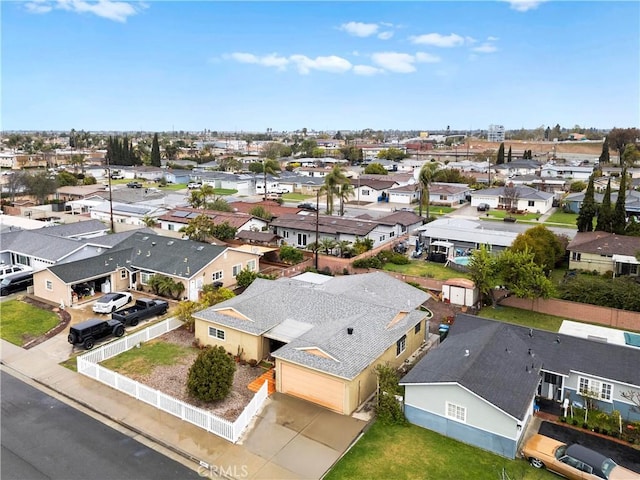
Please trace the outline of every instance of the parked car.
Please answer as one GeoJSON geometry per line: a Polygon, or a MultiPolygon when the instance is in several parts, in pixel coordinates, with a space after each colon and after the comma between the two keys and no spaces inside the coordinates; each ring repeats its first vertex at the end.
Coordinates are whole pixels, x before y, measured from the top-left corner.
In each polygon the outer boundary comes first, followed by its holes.
{"type": "Polygon", "coordinates": [[[536,433],[526,444],[522,451],[522,455],[534,468],[544,468],[572,480],[596,480],[600,479],[615,480],[640,480],[640,475],[618,465],[611,459],[595,451],[578,444],[567,445],[551,438],[536,433]]]}
{"type": "Polygon", "coordinates": [[[477,211],[489,211],[490,209],[490,205],[486,203],[479,203],[477,207],[477,211]]]}
{"type": "Polygon", "coordinates": [[[202,183],[198,182],[189,182],[187,186],[187,188],[191,190],[194,189],[198,189],[202,187],[202,183]]]}
{"type": "Polygon", "coordinates": [[[111,174],[111,179],[123,179],[125,178],[123,174],[116,172],[111,174]]]}
{"type": "Polygon", "coordinates": [[[124,335],[125,329],[124,324],[119,321],[111,319],[106,320],[96,319],[90,319],[71,327],[68,336],[68,342],[73,345],[81,345],[86,349],[92,349],[96,341],[111,335],[118,337],[124,335]]]}
{"type": "Polygon", "coordinates": [[[130,188],[142,188],[142,183],[135,181],[127,183],[127,187],[130,188]]]}
{"type": "Polygon", "coordinates": [[[0,281],[0,296],[5,296],[15,292],[27,290],[28,287],[33,285],[33,273],[30,271],[23,271],[8,275],[0,281]]]}
{"type": "Polygon", "coordinates": [[[106,294],[95,302],[92,309],[97,313],[108,313],[113,312],[123,307],[127,304],[132,301],[132,295],[127,292],[113,292],[106,294]]]}
{"type": "Polygon", "coordinates": [[[316,206],[310,203],[302,203],[297,206],[298,208],[310,211],[317,211],[317,210],[316,206]]]}
{"type": "Polygon", "coordinates": [[[168,302],[163,300],[155,299],[138,299],[134,305],[130,307],[112,313],[112,319],[119,321],[126,325],[136,326],[139,322],[141,320],[158,315],[162,315],[166,313],[169,307],[168,302]]]}
{"type": "Polygon", "coordinates": [[[32,272],[32,268],[28,266],[24,265],[16,264],[6,264],[0,266],[0,280],[1,280],[8,276],[18,273],[28,272],[32,272]]]}

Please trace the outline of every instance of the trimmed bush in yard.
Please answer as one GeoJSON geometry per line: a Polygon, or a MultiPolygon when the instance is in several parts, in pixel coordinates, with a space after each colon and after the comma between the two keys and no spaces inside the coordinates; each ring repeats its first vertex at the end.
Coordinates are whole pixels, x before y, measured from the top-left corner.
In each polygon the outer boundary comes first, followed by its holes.
{"type": "Polygon", "coordinates": [[[206,348],[202,350],[189,370],[187,385],[190,394],[196,398],[206,402],[210,402],[226,398],[229,394],[232,388],[234,375],[236,367],[234,362],[222,346],[206,348]]]}

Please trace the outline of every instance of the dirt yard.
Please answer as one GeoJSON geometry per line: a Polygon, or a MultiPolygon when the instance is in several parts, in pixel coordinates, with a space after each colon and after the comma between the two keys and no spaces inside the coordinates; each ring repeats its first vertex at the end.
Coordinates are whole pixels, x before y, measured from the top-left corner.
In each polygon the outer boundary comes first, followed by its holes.
{"type": "MultiPolygon", "coordinates": [[[[232,390],[229,396],[224,400],[212,403],[202,402],[189,396],[186,386],[189,369],[200,351],[194,348],[193,353],[182,358],[178,364],[167,366],[156,366],[148,375],[130,375],[133,379],[145,385],[160,391],[175,398],[213,413],[232,422],[237,418],[254,396],[254,392],[250,391],[247,387],[250,382],[264,373],[263,368],[237,364],[232,390]]],[[[193,334],[180,328],[160,336],[157,340],[188,347],[192,346],[193,334]]]]}

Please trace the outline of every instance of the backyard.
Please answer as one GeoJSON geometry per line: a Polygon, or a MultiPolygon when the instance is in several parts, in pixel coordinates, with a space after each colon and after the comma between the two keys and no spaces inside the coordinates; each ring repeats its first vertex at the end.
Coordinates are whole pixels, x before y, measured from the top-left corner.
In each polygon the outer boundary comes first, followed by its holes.
{"type": "Polygon", "coordinates": [[[497,307],[488,306],[481,309],[478,316],[533,328],[555,332],[559,331],[563,318],[540,313],[533,311],[498,305],[497,307]]]}
{"type": "Polygon", "coordinates": [[[265,372],[262,367],[237,364],[232,391],[226,399],[217,402],[207,403],[194,399],[188,394],[186,386],[188,373],[200,350],[192,345],[194,335],[183,328],[178,328],[142,345],[103,362],[102,366],[184,402],[211,412],[230,421],[235,420],[255,395],[248,388],[248,384],[265,372]]]}
{"type": "Polygon", "coordinates": [[[459,272],[446,267],[442,264],[420,260],[411,260],[409,264],[403,265],[399,265],[391,263],[386,263],[383,268],[385,270],[403,274],[440,280],[446,280],[452,278],[470,278],[468,274],[459,272]]]}
{"type": "Polygon", "coordinates": [[[51,311],[39,308],[24,302],[17,300],[10,300],[1,304],[0,327],[0,337],[9,342],[19,346],[23,346],[30,341],[43,335],[56,326],[59,322],[59,318],[57,314],[51,311]]]}
{"type": "Polygon", "coordinates": [[[430,478],[442,480],[487,479],[551,480],[558,477],[547,472],[534,469],[523,460],[510,460],[465,444],[414,425],[401,426],[395,425],[385,425],[377,421],[324,478],[328,480],[338,480],[370,478],[393,479],[417,479],[430,478]],[[508,476],[502,476],[503,470],[508,476]]]}

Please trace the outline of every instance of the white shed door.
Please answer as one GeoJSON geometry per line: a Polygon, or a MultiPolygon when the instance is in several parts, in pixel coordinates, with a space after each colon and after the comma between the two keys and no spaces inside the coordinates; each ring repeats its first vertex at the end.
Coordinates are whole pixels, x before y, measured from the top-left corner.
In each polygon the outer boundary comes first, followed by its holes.
{"type": "Polygon", "coordinates": [[[339,413],[343,413],[343,409],[345,390],[345,386],[342,381],[321,375],[300,367],[289,364],[283,362],[281,368],[281,389],[282,393],[286,393],[312,402],[326,407],[339,413]]]}
{"type": "Polygon", "coordinates": [[[465,288],[454,286],[450,286],[450,303],[458,305],[465,305],[465,288]]]}

